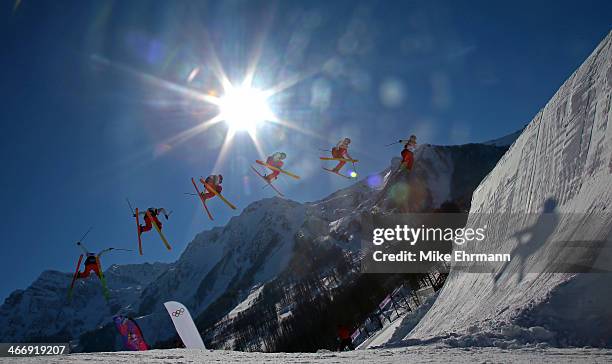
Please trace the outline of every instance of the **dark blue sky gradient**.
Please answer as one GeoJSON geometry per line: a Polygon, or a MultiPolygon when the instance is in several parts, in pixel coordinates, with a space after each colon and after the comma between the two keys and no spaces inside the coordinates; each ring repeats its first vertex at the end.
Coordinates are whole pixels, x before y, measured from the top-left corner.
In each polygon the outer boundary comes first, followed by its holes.
{"type": "Polygon", "coordinates": [[[135,226],[124,197],[142,208],[159,204],[175,211],[164,229],[174,249],[168,253],[154,233],[143,235],[145,256],[122,252],[105,255],[104,264],[175,260],[197,232],[225,223],[253,201],[273,195],[247,168],[257,155],[248,135],[238,134],[224,162],[215,172],[225,174],[224,193],[240,209],[235,213],[216,200],[209,203],[216,220],[209,223],[195,197],[182,194],[193,190],[188,178],[212,173],[227,127],[222,123],[181,143],[169,139],[214,115],[215,109],[162,86],[158,79],[206,92],[221,90],[210,69],[212,49],[232,81],[240,81],[259,43],[261,54],[254,85],[265,89],[296,75],[303,80],[270,100],[276,114],[309,132],[304,133],[266,123],[257,132],[266,153],[282,150],[288,154],[286,168],[304,177],[299,182],[283,179],[276,184],[291,200],[314,201],[350,183],[321,171],[318,148],[327,147],[346,135],[353,139],[353,156],[361,160],[358,170],[362,176],[384,169],[400,149],[383,145],[416,132],[420,143],[455,144],[488,140],[513,132],[528,122],[611,29],[611,1],[469,1],[306,1],[194,1],[88,1],[60,2],[23,0],[15,12],[7,1],[0,8],[0,51],[2,128],[0,148],[3,164],[1,199],[4,213],[1,221],[0,296],[4,297],[14,289],[27,287],[45,268],[72,272],[79,252],[73,242],[91,225],[95,226],[86,243],[93,251],[108,247],[136,248],[135,226]],[[185,78],[195,66],[203,70],[189,86],[185,78]]]}

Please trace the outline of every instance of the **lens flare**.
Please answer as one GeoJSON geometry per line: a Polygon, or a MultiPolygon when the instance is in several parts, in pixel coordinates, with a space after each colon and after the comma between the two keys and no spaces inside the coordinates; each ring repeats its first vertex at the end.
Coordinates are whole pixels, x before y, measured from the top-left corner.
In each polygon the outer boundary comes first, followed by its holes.
{"type": "Polygon", "coordinates": [[[257,89],[244,87],[238,88],[230,88],[219,100],[219,117],[227,123],[230,127],[236,131],[253,130],[262,122],[275,119],[275,117],[269,107],[264,93],[257,89]]]}

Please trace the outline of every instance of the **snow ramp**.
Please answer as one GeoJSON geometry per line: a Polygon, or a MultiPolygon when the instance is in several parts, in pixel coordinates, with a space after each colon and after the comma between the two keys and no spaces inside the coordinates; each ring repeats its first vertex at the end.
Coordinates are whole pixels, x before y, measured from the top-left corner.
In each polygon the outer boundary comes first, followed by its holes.
{"type": "Polygon", "coordinates": [[[562,86],[530,123],[473,194],[468,226],[488,226],[486,246],[479,246],[479,252],[492,253],[503,251],[523,252],[523,256],[492,272],[476,273],[454,268],[434,305],[420,322],[404,339],[404,343],[438,340],[459,346],[498,346],[529,345],[543,342],[555,346],[583,346],[612,347],[612,273],[611,245],[612,205],[612,67],[612,31],[562,86]],[[537,265],[545,261],[549,267],[568,257],[560,244],[572,245],[574,254],[587,251],[596,270],[577,272],[575,268],[557,264],[558,271],[543,270],[537,265]],[[529,249],[516,249],[521,244],[516,236],[531,230],[540,222],[546,234],[531,233],[529,249]],[[505,212],[514,217],[512,221],[502,221],[505,212]]]}

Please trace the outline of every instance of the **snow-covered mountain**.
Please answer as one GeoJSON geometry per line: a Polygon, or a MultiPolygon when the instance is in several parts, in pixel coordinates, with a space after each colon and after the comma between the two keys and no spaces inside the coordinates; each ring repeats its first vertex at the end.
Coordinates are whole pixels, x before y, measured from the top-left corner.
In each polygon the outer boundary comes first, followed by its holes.
{"type": "Polygon", "coordinates": [[[612,31],[535,117],[489,175],[482,182],[473,195],[468,225],[473,227],[489,225],[485,252],[513,252],[516,256],[510,264],[500,267],[493,273],[475,274],[453,269],[434,306],[407,337],[406,341],[439,339],[453,345],[509,346],[538,341],[560,346],[612,346],[612,292],[609,288],[612,266],[612,139],[612,31]],[[526,235],[528,240],[519,244],[517,236],[526,235]],[[580,272],[593,266],[594,272],[580,272]]]}
{"type": "Polygon", "coordinates": [[[128,311],[139,304],[141,291],[161,274],[168,269],[168,265],[161,263],[145,264],[113,265],[106,270],[105,274],[112,296],[107,304],[104,299],[99,281],[93,274],[87,280],[80,280],[75,284],[72,300],[67,299],[68,288],[73,274],[54,271],[45,271],[27,289],[14,291],[0,308],[0,341],[8,342],[67,341],[108,322],[110,317],[117,312],[128,311]]]}
{"type": "Polygon", "coordinates": [[[442,146],[422,145],[417,149],[415,167],[408,179],[398,178],[397,169],[399,158],[394,158],[387,169],[316,202],[301,203],[279,198],[269,198],[252,203],[223,227],[217,227],[198,234],[174,264],[148,264],[110,267],[106,272],[111,299],[108,305],[104,301],[98,281],[95,277],[78,283],[71,304],[66,301],[66,289],[72,276],[68,273],[45,272],[28,289],[15,291],[1,307],[0,339],[4,341],[47,341],[55,338],[80,340],[76,350],[112,350],[118,348],[110,323],[113,314],[120,313],[136,317],[149,343],[173,342],[176,333],[162,305],[165,300],[177,300],[187,305],[201,330],[211,327],[238,306],[248,307],[256,300],[249,296],[254,287],[260,287],[280,276],[286,276],[294,282],[300,279],[296,272],[309,276],[326,271],[337,255],[332,254],[312,265],[303,265],[304,247],[315,249],[315,255],[333,251],[355,251],[359,249],[359,240],[354,236],[359,229],[360,214],[374,211],[385,213],[395,210],[427,211],[436,207],[446,200],[454,200],[464,204],[466,208],[473,190],[504,153],[507,148],[477,144],[442,146]],[[253,302],[241,303],[246,299],[253,302]]]}

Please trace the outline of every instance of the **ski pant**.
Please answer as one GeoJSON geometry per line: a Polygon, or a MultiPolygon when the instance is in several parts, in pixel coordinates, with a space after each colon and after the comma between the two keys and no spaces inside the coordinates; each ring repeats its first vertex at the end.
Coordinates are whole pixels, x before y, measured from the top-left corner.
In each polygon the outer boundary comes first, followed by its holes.
{"type": "MultiPolygon", "coordinates": [[[[212,192],[207,190],[207,192],[202,192],[205,199],[208,199],[213,197],[217,195],[216,194],[212,192]]],[[[220,185],[216,185],[218,186],[213,186],[217,192],[217,193],[221,193],[222,189],[222,186],[220,185]]]]}
{"type": "MultiPolygon", "coordinates": [[[[146,215],[145,216],[144,220],[145,222],[145,226],[140,226],[140,230],[142,232],[140,233],[149,231],[153,228],[151,219],[146,215]]],[[[162,228],[162,224],[157,217],[158,216],[152,216],[154,222],[155,222],[161,231],[162,228]]]]}
{"type": "Polygon", "coordinates": [[[412,169],[414,161],[414,157],[412,152],[408,150],[403,150],[401,154],[402,158],[402,163],[405,168],[409,171],[412,169]]]}
{"type": "Polygon", "coordinates": [[[346,163],[345,161],[340,161],[333,170],[335,172],[339,172],[346,163]]]}
{"type": "Polygon", "coordinates": [[[83,272],[79,272],[77,276],[77,278],[85,278],[89,277],[91,271],[95,272],[98,277],[100,276],[100,272],[97,264],[86,264],[83,272]]]}
{"type": "MultiPolygon", "coordinates": [[[[284,163],[281,161],[274,161],[273,158],[268,158],[266,161],[267,164],[273,167],[281,169],[284,163]]],[[[280,173],[280,171],[274,170],[272,168],[272,172],[271,174],[266,176],[265,179],[269,182],[277,178],[280,173]]]]}
{"type": "Polygon", "coordinates": [[[271,174],[266,176],[265,178],[270,182],[276,178],[277,178],[277,176],[281,173],[278,171],[273,171],[271,174]]]}
{"type": "MultiPolygon", "coordinates": [[[[332,157],[337,158],[346,158],[345,153],[346,155],[346,149],[338,148],[332,148],[332,157]]],[[[333,170],[335,172],[339,172],[346,163],[345,161],[340,161],[333,170]]]]}

